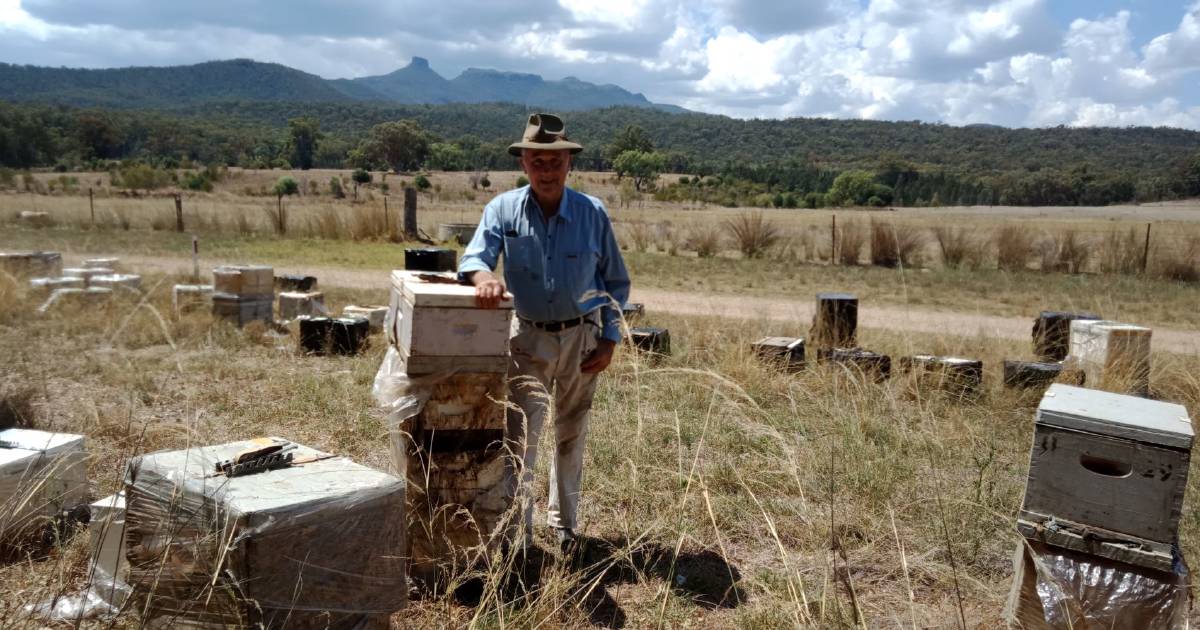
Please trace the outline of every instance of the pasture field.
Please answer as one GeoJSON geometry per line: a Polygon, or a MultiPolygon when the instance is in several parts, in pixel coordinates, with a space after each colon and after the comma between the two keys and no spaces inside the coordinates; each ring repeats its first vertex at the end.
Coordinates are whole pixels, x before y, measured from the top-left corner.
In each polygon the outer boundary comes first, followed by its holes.
{"type": "MultiPolygon", "coordinates": [[[[608,200],[637,290],[660,297],[681,294],[734,306],[715,317],[662,298],[646,323],[671,329],[674,355],[656,363],[623,348],[601,384],[591,424],[581,512],[582,533],[592,541],[581,568],[558,564],[547,532],[537,532],[544,555],[518,597],[497,563],[460,577],[458,594],[425,594],[392,619],[397,627],[922,627],[999,628],[1018,538],[1013,525],[1024,487],[1037,394],[1008,391],[999,384],[1000,362],[1030,356],[1029,339],[998,337],[972,325],[921,333],[874,323],[859,332],[862,346],[898,357],[917,353],[962,354],[985,361],[985,388],[977,398],[957,399],[901,376],[878,384],[837,368],[814,365],[794,376],[775,371],[753,359],[748,344],[765,335],[805,336],[809,321],[770,315],[763,301],[809,302],[816,290],[855,290],[865,304],[943,313],[949,318],[991,315],[1030,321],[1039,309],[1095,309],[1104,315],[1170,329],[1183,338],[1200,336],[1200,284],[1156,270],[1187,260],[1190,239],[1200,234],[1200,206],[1183,204],[1132,209],[933,208],[837,212],[839,226],[858,224],[869,241],[870,220],[914,227],[922,235],[920,260],[893,268],[872,266],[865,244],[858,265],[832,264],[830,211],[766,210],[762,214],[779,232],[775,243],[751,255],[740,252],[731,225],[754,211],[628,199],[605,174],[573,174],[584,190],[608,200]],[[1104,237],[1144,228],[1153,223],[1148,273],[1104,268],[1104,237]],[[1042,270],[1036,247],[1069,231],[1094,243],[1077,274],[1042,270]],[[996,233],[1015,224],[1032,234],[1028,258],[1017,268],[999,269],[996,233]],[[933,230],[948,227],[966,230],[979,260],[947,268],[933,230]],[[717,251],[701,257],[705,229],[719,233],[717,251]]],[[[295,353],[295,340],[252,325],[240,331],[201,313],[172,316],[169,289],[190,266],[190,233],[202,239],[202,274],[218,262],[261,262],[316,274],[331,306],[383,301],[388,269],[401,266],[403,243],[393,242],[401,196],[389,191],[387,223],[378,185],[360,192],[361,203],[321,194],[285,199],[290,230],[281,236],[272,229],[276,197],[259,194],[282,173],[246,173],[228,177],[211,193],[184,193],[186,234],[174,233],[174,204],[169,196],[124,197],[108,188],[105,174],[73,174],[80,182],[74,192],[0,192],[0,249],[59,249],[71,264],[89,254],[121,255],[129,271],[145,270],[146,300],[121,299],[97,308],[31,314],[39,301],[24,285],[0,276],[0,401],[39,428],[88,434],[95,497],[119,488],[124,460],[137,452],[277,434],[381,468],[388,467],[385,425],[369,394],[386,343],[380,336],[358,357],[306,357],[295,353]],[[50,221],[34,226],[15,218],[19,211],[47,211],[50,221]],[[96,189],[97,225],[91,225],[86,186],[96,189]]],[[[40,627],[20,614],[23,605],[76,590],[86,569],[86,534],[47,551],[0,562],[0,627],[40,627]]],[[[467,174],[434,174],[431,192],[420,194],[422,230],[433,235],[439,222],[473,222],[491,193],[471,190],[467,174]]],[[[1200,353],[1159,349],[1154,356],[1154,393],[1200,414],[1200,353]]],[[[1200,511],[1187,508],[1181,526],[1183,553],[1194,563],[1200,555],[1200,511]]],[[[491,173],[493,188],[514,183],[517,173],[491,173]]],[[[138,627],[136,611],[125,611],[114,626],[138,627]]],[[[1194,507],[1200,473],[1192,472],[1187,503],[1194,507]]],[[[291,174],[322,182],[345,172],[291,174]]],[[[542,458],[538,494],[546,496],[546,459],[542,458]]]]}

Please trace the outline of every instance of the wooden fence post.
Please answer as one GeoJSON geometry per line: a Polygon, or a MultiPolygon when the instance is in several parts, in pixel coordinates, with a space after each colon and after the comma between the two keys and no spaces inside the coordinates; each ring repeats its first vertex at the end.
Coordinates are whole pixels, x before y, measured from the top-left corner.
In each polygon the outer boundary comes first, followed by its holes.
{"type": "Polygon", "coordinates": [[[181,193],[175,193],[174,199],[176,214],[176,232],[184,232],[184,224],[182,202],[182,198],[181,193]]]}
{"type": "Polygon", "coordinates": [[[95,219],[94,198],[94,192],[92,187],[89,187],[89,205],[91,217],[91,224],[94,229],[96,223],[95,219]]]}
{"type": "Polygon", "coordinates": [[[408,238],[416,238],[418,229],[417,224],[417,190],[413,187],[406,187],[404,190],[405,197],[404,212],[404,232],[408,238]]]}
{"type": "Polygon", "coordinates": [[[1147,272],[1148,266],[1148,256],[1150,247],[1151,223],[1147,224],[1142,263],[1142,273],[1144,276],[1147,272]]]}
{"type": "Polygon", "coordinates": [[[831,215],[832,220],[831,225],[831,265],[837,265],[836,251],[837,245],[836,214],[831,215]]]}

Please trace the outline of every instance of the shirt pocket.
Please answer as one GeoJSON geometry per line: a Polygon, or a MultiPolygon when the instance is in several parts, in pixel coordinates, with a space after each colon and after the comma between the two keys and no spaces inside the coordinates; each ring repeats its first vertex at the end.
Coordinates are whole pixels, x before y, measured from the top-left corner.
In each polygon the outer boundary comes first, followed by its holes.
{"type": "Polygon", "coordinates": [[[566,266],[565,273],[573,299],[579,304],[592,301],[599,297],[594,292],[596,285],[595,280],[599,258],[599,252],[594,249],[583,249],[566,254],[565,259],[566,266]]]}
{"type": "Polygon", "coordinates": [[[540,272],[540,246],[535,237],[530,235],[523,236],[504,236],[504,242],[505,268],[514,271],[527,275],[540,272]]]}

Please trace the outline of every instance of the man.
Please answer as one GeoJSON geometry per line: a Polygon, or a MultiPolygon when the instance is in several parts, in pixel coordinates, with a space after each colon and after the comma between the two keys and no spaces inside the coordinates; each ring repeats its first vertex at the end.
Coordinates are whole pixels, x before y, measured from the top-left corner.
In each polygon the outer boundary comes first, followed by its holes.
{"type": "Polygon", "coordinates": [[[551,466],[548,520],[565,552],[574,544],[586,431],[598,374],[606,369],[621,338],[619,309],[628,298],[630,281],[602,201],[565,187],[573,156],[583,148],[567,139],[563,120],[547,113],[530,115],[523,139],[509,147],[529,179],[530,185],[498,195],[485,207],[482,220],[459,265],[460,279],[474,284],[477,301],[483,307],[494,307],[510,290],[515,302],[517,331],[510,341],[510,400],[521,409],[509,411],[505,442],[518,461],[512,461],[508,480],[510,493],[523,507],[524,534],[519,544],[528,545],[531,541],[533,501],[530,495],[539,438],[553,400],[555,449],[551,466]],[[494,272],[501,254],[504,258],[504,282],[494,272]]]}

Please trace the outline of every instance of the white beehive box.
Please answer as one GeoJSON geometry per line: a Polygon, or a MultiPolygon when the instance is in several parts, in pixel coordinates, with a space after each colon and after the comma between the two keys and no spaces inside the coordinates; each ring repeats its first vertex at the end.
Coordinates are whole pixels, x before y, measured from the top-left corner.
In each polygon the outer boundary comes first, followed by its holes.
{"type": "Polygon", "coordinates": [[[389,337],[405,358],[407,371],[411,374],[431,373],[454,368],[478,372],[504,372],[508,365],[508,347],[513,309],[512,300],[502,301],[497,309],[478,309],[473,287],[456,283],[454,275],[395,270],[392,274],[389,337]]]}
{"type": "Polygon", "coordinates": [[[85,279],[78,277],[56,277],[54,278],[34,278],[30,280],[30,285],[31,289],[48,293],[55,289],[64,288],[74,288],[81,289],[85,288],[85,279]]]}
{"type": "Polygon", "coordinates": [[[88,492],[85,439],[82,435],[14,428],[0,431],[0,540],[14,541],[29,535],[49,524],[56,518],[85,504],[88,492]]]}
{"type": "Polygon", "coordinates": [[[231,443],[144,455],[131,462],[126,480],[126,554],[135,604],[146,618],[229,627],[354,627],[358,620],[385,617],[404,606],[407,590],[404,566],[405,482],[400,478],[299,445],[293,452],[297,465],[230,478],[214,474],[215,464],[261,444],[254,440],[231,443]]]}
{"type": "Polygon", "coordinates": [[[344,307],[342,313],[343,317],[362,317],[368,319],[371,331],[378,332],[383,329],[384,324],[388,310],[388,306],[363,306],[349,305],[344,307]]]}
{"type": "Polygon", "coordinates": [[[98,258],[84,259],[82,262],[82,268],[97,268],[115,270],[118,268],[119,262],[119,258],[113,257],[104,257],[102,258],[98,258]]]}
{"type": "Polygon", "coordinates": [[[1143,395],[1148,394],[1151,359],[1151,344],[1152,330],[1145,327],[1104,320],[1076,320],[1071,322],[1070,335],[1070,350],[1065,363],[1083,372],[1085,384],[1091,388],[1143,395]]]}
{"type": "Polygon", "coordinates": [[[98,287],[104,287],[117,290],[139,291],[141,286],[141,276],[136,274],[110,274],[94,276],[88,281],[89,286],[98,287]]]}
{"type": "Polygon", "coordinates": [[[124,492],[120,492],[94,502],[90,506],[90,519],[88,524],[91,561],[88,578],[93,591],[108,603],[117,606],[122,604],[124,588],[120,585],[128,582],[128,565],[125,559],[125,542],[124,538],[126,509],[124,492]]]}
{"type": "Polygon", "coordinates": [[[321,316],[327,314],[322,292],[281,292],[278,297],[278,315],[280,319],[291,320],[301,316],[321,316]]]}
{"type": "Polygon", "coordinates": [[[1021,513],[1022,531],[1030,536],[1030,528],[1043,528],[1044,541],[1132,563],[1168,569],[1182,511],[1194,430],[1185,408],[1180,405],[1054,383],[1045,394],[1038,408],[1026,491],[1021,513]],[[1101,532],[1091,540],[1126,540],[1126,544],[1078,548],[1089,538],[1083,531],[1101,532]]]}
{"type": "Polygon", "coordinates": [[[74,277],[83,278],[86,285],[90,286],[91,279],[97,276],[111,275],[115,272],[111,269],[103,268],[63,268],[62,275],[68,277],[74,277]]]}

